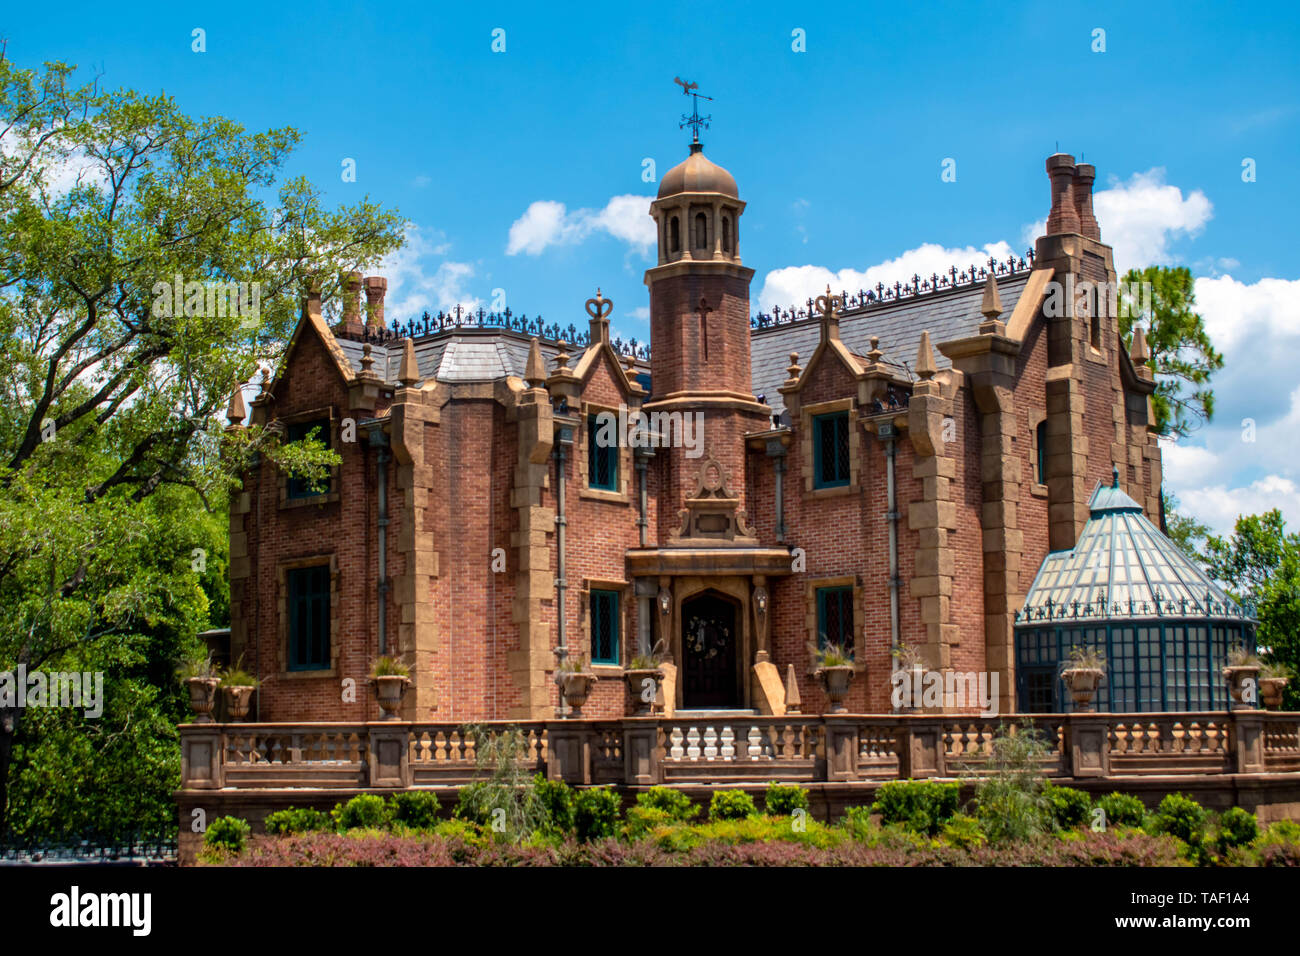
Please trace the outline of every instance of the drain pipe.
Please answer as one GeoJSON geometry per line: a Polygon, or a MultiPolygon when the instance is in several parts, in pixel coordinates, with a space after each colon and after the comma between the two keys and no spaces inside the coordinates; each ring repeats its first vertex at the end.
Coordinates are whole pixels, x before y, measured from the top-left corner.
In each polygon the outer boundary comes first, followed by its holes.
{"type": "Polygon", "coordinates": [[[369,445],[376,450],[377,510],[377,620],[378,648],[380,656],[387,656],[388,651],[386,615],[389,586],[387,571],[387,530],[389,523],[387,495],[387,464],[391,457],[388,436],[376,420],[361,423],[369,426],[369,445]]]}
{"type": "Polygon", "coordinates": [[[770,439],[767,443],[766,454],[773,459],[774,469],[774,483],[775,527],[777,543],[782,544],[786,541],[786,528],[784,518],[784,493],[783,480],[786,469],[786,449],[780,439],[770,439]]]}
{"type": "MultiPolygon", "coordinates": [[[[556,515],[557,575],[555,581],[557,617],[557,645],[556,652],[558,664],[562,668],[568,656],[565,600],[567,588],[566,571],[566,464],[569,449],[574,446],[577,421],[557,416],[554,447],[557,466],[556,515]]],[[[560,716],[566,716],[567,707],[563,697],[563,687],[559,684],[557,675],[557,711],[560,716]]],[[[568,406],[562,406],[566,414],[568,406]]]]}
{"type": "Polygon", "coordinates": [[[893,424],[881,425],[880,436],[886,439],[887,465],[887,514],[889,541],[889,576],[890,598],[891,650],[897,652],[900,642],[899,600],[898,547],[897,523],[899,516],[896,499],[895,463],[896,455],[896,439],[893,424]]]}
{"type": "MultiPolygon", "coordinates": [[[[634,451],[635,461],[639,482],[639,546],[643,549],[648,548],[648,465],[655,452],[646,439],[646,433],[642,430],[640,441],[634,451]]],[[[649,655],[652,649],[651,630],[651,599],[658,592],[654,582],[644,578],[640,578],[635,581],[634,591],[637,604],[637,646],[639,655],[649,655]]]]}

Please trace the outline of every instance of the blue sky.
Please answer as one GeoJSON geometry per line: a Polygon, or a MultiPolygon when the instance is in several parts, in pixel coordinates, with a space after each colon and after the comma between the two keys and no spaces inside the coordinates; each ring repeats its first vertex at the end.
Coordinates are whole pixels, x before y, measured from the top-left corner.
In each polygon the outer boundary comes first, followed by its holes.
{"type": "Polygon", "coordinates": [[[1214,4],[701,4],[696,2],[628,6],[360,4],[251,4],[15,5],[0,23],[10,58],[25,66],[56,58],[104,71],[103,83],[172,95],[191,114],[222,114],[253,128],[292,125],[306,134],[289,172],[306,174],[340,204],[366,196],[399,209],[412,225],[410,246],[382,269],[390,276],[390,316],[463,303],[489,305],[500,288],[512,310],[581,325],[583,301],[599,286],[615,303],[615,332],[646,338],[644,269],[652,263],[643,202],[658,186],[641,178],[648,158],[660,176],[685,155],[689,135],[677,126],[689,103],[671,80],[683,75],[715,98],[705,152],[735,175],[748,206],[741,224],[741,253],[755,271],[754,305],[803,297],[829,279],[843,285],[911,276],[990,249],[1023,251],[1048,208],[1044,158],[1058,147],[1097,165],[1098,218],[1121,268],[1162,262],[1189,265],[1197,275],[1201,310],[1226,355],[1215,422],[1166,454],[1168,484],[1192,511],[1221,529],[1240,511],[1280,504],[1300,524],[1300,375],[1300,270],[1292,237],[1300,211],[1296,169],[1300,149],[1300,18],[1288,4],[1257,3],[1237,10],[1214,4]],[[957,182],[941,181],[941,163],[956,160],[957,182]],[[356,161],[356,183],[342,182],[341,163],[356,161]],[[192,52],[194,28],[205,30],[206,53],[192,52]],[[1244,418],[1256,422],[1256,442],[1241,441],[1244,418]],[[1246,158],[1256,161],[1256,182],[1241,181],[1246,158]],[[504,30],[505,52],[491,50],[496,29],[504,30]],[[803,30],[806,52],[793,51],[795,30],[803,30]]]}

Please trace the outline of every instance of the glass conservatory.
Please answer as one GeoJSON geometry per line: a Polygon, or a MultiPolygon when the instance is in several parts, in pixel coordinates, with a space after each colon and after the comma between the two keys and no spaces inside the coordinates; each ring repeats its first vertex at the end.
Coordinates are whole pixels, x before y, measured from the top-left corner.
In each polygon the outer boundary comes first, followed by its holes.
{"type": "Polygon", "coordinates": [[[1229,697],[1222,673],[1230,650],[1239,646],[1254,650],[1255,621],[1249,608],[1237,604],[1192,560],[1143,515],[1141,507],[1118,487],[1118,471],[1109,487],[1100,483],[1089,502],[1090,516],[1073,548],[1047,554],[1016,618],[1015,635],[1017,700],[1020,713],[1059,713],[1073,711],[1072,699],[1059,675],[1073,647],[1082,645],[1102,652],[1106,660],[1106,672],[1094,701],[1099,712],[1143,712],[1227,710],[1229,697]]]}

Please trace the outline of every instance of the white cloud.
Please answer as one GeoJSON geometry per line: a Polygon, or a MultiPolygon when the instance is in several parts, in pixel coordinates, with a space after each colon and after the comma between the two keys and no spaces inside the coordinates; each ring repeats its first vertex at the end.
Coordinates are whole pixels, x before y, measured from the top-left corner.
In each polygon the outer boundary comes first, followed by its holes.
{"type": "Polygon", "coordinates": [[[1195,285],[1196,309],[1205,319],[1208,334],[1219,349],[1225,352],[1225,359],[1241,345],[1249,342],[1256,356],[1278,345],[1293,349],[1300,344],[1300,280],[1265,278],[1254,284],[1242,283],[1229,275],[1215,278],[1198,278],[1195,285]]]}
{"type": "Polygon", "coordinates": [[[995,242],[982,247],[948,248],[936,243],[927,243],[903,253],[895,258],[862,270],[846,268],[835,271],[825,267],[810,265],[786,267],[768,272],[759,296],[759,308],[765,312],[776,306],[784,308],[793,304],[802,307],[808,298],[823,294],[828,284],[836,294],[844,290],[851,293],[874,288],[879,282],[891,286],[895,281],[908,281],[915,274],[927,279],[934,273],[943,274],[954,264],[963,269],[973,264],[978,268],[986,263],[990,256],[1002,261],[1012,256],[1012,248],[1005,242],[995,242]]]}
{"type": "Polygon", "coordinates": [[[431,312],[452,310],[458,305],[468,309],[477,309],[483,302],[465,289],[466,283],[475,276],[475,267],[469,263],[445,260],[434,265],[430,260],[445,256],[450,249],[450,243],[438,232],[427,233],[408,222],[405,245],[384,259],[374,273],[387,277],[389,284],[385,300],[385,316],[388,321],[415,318],[427,309],[431,312]]]}
{"type": "Polygon", "coordinates": [[[536,200],[510,227],[506,251],[507,255],[525,254],[537,256],[550,246],[580,242],[596,232],[603,232],[646,254],[656,242],[655,225],[649,214],[650,197],[634,195],[613,196],[601,210],[579,209],[569,213],[564,203],[552,200],[536,200]]]}
{"type": "Polygon", "coordinates": [[[1184,196],[1180,188],[1165,183],[1165,168],[1157,167],[1142,173],[1136,173],[1125,184],[1113,179],[1110,188],[1094,192],[1094,210],[1101,228],[1103,241],[1113,246],[1116,271],[1122,275],[1129,269],[1177,261],[1169,252],[1169,242],[1179,235],[1196,236],[1212,216],[1212,204],[1201,190],[1195,190],[1184,196]]]}
{"type": "Polygon", "coordinates": [[[1243,486],[1229,487],[1223,483],[1178,491],[1180,512],[1194,517],[1219,534],[1230,534],[1239,515],[1258,514],[1275,508],[1280,509],[1290,529],[1295,529],[1300,522],[1300,486],[1293,480],[1275,475],[1269,475],[1243,486]]]}

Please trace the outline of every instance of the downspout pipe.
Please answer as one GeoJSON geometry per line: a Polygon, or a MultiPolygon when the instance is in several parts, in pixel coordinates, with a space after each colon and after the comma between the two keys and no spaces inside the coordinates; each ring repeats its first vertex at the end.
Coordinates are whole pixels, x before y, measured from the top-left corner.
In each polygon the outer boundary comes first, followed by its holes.
{"type": "Polygon", "coordinates": [[[886,517],[888,526],[889,552],[890,621],[891,633],[891,651],[897,651],[900,645],[899,588],[898,534],[897,525],[899,514],[897,507],[895,470],[896,456],[896,440],[892,431],[886,439],[887,467],[887,510],[886,517]]]}
{"type": "Polygon", "coordinates": [[[773,440],[768,443],[767,454],[773,458],[774,478],[775,529],[777,543],[784,544],[786,540],[786,528],[784,516],[784,476],[786,469],[786,450],[779,440],[773,440]]]}
{"type": "Polygon", "coordinates": [[[387,626],[387,598],[390,587],[387,572],[387,529],[389,525],[387,490],[387,466],[391,458],[389,439],[377,419],[360,423],[363,428],[368,427],[369,445],[376,449],[377,555],[377,622],[378,652],[380,656],[388,656],[387,626]]]}
{"type": "MultiPolygon", "coordinates": [[[[554,450],[557,471],[556,490],[556,519],[557,575],[555,581],[557,617],[557,646],[556,651],[558,666],[562,668],[568,656],[566,617],[567,568],[566,553],[566,465],[569,450],[574,446],[577,421],[564,420],[556,423],[554,450]]],[[[557,712],[562,717],[568,712],[563,696],[563,690],[557,679],[557,712]]]]}

